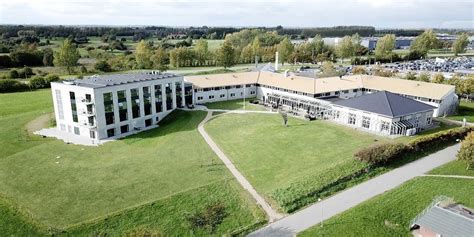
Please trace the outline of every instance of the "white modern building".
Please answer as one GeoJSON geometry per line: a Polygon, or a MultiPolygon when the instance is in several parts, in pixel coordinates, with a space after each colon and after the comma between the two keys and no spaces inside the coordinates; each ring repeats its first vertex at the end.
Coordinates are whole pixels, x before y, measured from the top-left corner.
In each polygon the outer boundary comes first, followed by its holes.
{"type": "Polygon", "coordinates": [[[186,94],[190,100],[189,93],[193,93],[190,86],[186,87],[182,77],[172,74],[164,74],[156,72],[144,72],[142,73],[117,74],[93,76],[80,80],[74,80],[51,83],[51,87],[54,105],[57,128],[59,132],[71,134],[96,141],[122,137],[143,130],[155,127],[158,122],[176,108],[186,106],[186,94]]]}

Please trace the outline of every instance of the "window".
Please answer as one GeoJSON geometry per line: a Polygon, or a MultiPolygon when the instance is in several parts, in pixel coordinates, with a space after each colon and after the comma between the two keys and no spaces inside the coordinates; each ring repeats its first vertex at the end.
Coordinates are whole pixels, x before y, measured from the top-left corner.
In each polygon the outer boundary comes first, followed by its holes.
{"type": "Polygon", "coordinates": [[[349,124],[355,125],[356,121],[356,115],[351,113],[349,113],[348,121],[348,125],[349,124]]]}
{"type": "Polygon", "coordinates": [[[353,92],[357,92],[359,90],[357,89],[353,89],[353,92]]]}
{"type": "Polygon", "coordinates": [[[111,137],[115,136],[115,129],[113,128],[109,129],[107,131],[107,137],[111,137]]]}
{"type": "Polygon", "coordinates": [[[61,95],[61,91],[59,90],[55,90],[57,106],[58,114],[59,119],[63,120],[64,118],[64,113],[62,99],[61,95]]]}
{"type": "Polygon", "coordinates": [[[235,88],[242,88],[242,86],[240,85],[236,85],[235,88]]]}
{"type": "Polygon", "coordinates": [[[120,127],[121,134],[123,134],[129,132],[129,125],[124,125],[120,127]]]}
{"type": "Polygon", "coordinates": [[[251,84],[247,84],[246,87],[246,88],[250,88],[252,85],[251,84]]]}
{"type": "Polygon", "coordinates": [[[142,88],[143,92],[144,108],[144,113],[145,115],[149,115],[151,114],[152,106],[151,101],[151,97],[150,88],[148,87],[144,87],[142,88]]]}
{"type": "Polygon", "coordinates": [[[257,93],[255,91],[251,91],[250,94],[253,95],[257,93]]]}
{"type": "Polygon", "coordinates": [[[231,93],[230,95],[231,97],[235,97],[235,93],[231,93]]]}
{"type": "Polygon", "coordinates": [[[152,119],[146,119],[145,122],[145,126],[148,127],[152,125],[152,119]]]}
{"type": "Polygon", "coordinates": [[[166,83],[165,85],[166,101],[166,110],[170,110],[173,109],[173,103],[172,88],[172,84],[170,83],[166,83]]]}
{"type": "Polygon", "coordinates": [[[225,96],[225,94],[221,94],[220,97],[220,98],[224,98],[225,96]]]}
{"type": "Polygon", "coordinates": [[[156,113],[159,113],[163,111],[162,94],[162,92],[161,85],[155,85],[154,88],[155,101],[155,105],[156,113]]]}
{"type": "Polygon", "coordinates": [[[382,121],[381,124],[381,131],[388,131],[390,126],[390,123],[386,121],[382,121]]]}
{"type": "Polygon", "coordinates": [[[177,107],[182,107],[182,97],[183,99],[182,83],[180,82],[175,82],[175,86],[176,90],[175,88],[176,101],[177,107]]]}
{"type": "Polygon", "coordinates": [[[104,93],[103,96],[104,109],[105,115],[106,125],[113,124],[114,122],[114,110],[112,92],[107,92],[109,93],[104,93]]]}
{"type": "Polygon", "coordinates": [[[70,96],[71,107],[73,122],[78,122],[77,112],[77,108],[75,98],[75,93],[73,92],[69,92],[70,96]]]}
{"type": "Polygon", "coordinates": [[[430,125],[432,122],[432,117],[430,116],[431,117],[427,117],[426,122],[427,125],[430,125]]]}
{"type": "Polygon", "coordinates": [[[90,131],[90,137],[91,139],[95,139],[96,138],[95,131],[90,131]]]}
{"type": "Polygon", "coordinates": [[[86,102],[91,102],[91,95],[90,94],[86,94],[85,96],[86,98],[86,102]]]}
{"type": "Polygon", "coordinates": [[[129,90],[131,91],[131,96],[132,112],[132,116],[133,118],[137,118],[140,117],[140,104],[139,93],[137,88],[129,90]]]}
{"type": "Polygon", "coordinates": [[[203,100],[203,97],[201,96],[199,96],[198,95],[197,100],[203,100]]]}
{"type": "Polygon", "coordinates": [[[117,91],[118,99],[119,115],[120,121],[126,121],[128,118],[128,108],[126,95],[126,91],[125,90],[117,91]]]}
{"type": "Polygon", "coordinates": [[[210,99],[214,99],[214,95],[209,95],[208,98],[210,99]]]}
{"type": "Polygon", "coordinates": [[[363,116],[362,121],[362,127],[365,128],[370,128],[370,119],[371,121],[370,117],[363,116]]]}
{"type": "Polygon", "coordinates": [[[335,111],[334,116],[335,119],[338,119],[340,116],[340,111],[335,111]]]}

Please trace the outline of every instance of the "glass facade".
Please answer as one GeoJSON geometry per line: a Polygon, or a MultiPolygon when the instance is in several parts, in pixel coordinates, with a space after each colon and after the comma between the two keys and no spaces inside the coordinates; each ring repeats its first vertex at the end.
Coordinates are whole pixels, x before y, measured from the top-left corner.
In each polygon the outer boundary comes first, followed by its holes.
{"type": "Polygon", "coordinates": [[[173,107],[173,100],[172,89],[172,85],[171,83],[167,83],[165,86],[166,98],[166,110],[171,110],[173,107]]]}
{"type": "Polygon", "coordinates": [[[61,91],[59,90],[55,90],[56,96],[56,100],[57,104],[58,116],[60,120],[64,119],[64,113],[62,100],[61,91]]]}
{"type": "Polygon", "coordinates": [[[78,122],[77,109],[77,107],[75,97],[75,93],[73,92],[69,92],[70,96],[71,107],[72,113],[73,122],[78,122]]]}
{"type": "Polygon", "coordinates": [[[121,122],[124,121],[126,121],[128,118],[128,106],[127,102],[126,91],[125,90],[117,91],[118,99],[119,117],[121,122]]]}
{"type": "Polygon", "coordinates": [[[158,113],[163,111],[162,96],[162,90],[161,85],[155,85],[154,87],[155,103],[156,113],[158,113]]]}
{"type": "Polygon", "coordinates": [[[132,114],[133,118],[137,118],[140,117],[140,105],[139,94],[138,89],[134,88],[136,89],[131,89],[131,94],[132,110],[132,114]]]}
{"type": "Polygon", "coordinates": [[[104,108],[105,115],[106,125],[113,124],[114,122],[114,111],[113,100],[113,96],[112,92],[108,92],[103,94],[104,108]]]}
{"type": "Polygon", "coordinates": [[[177,82],[175,83],[176,99],[176,103],[177,107],[182,107],[182,103],[183,95],[182,91],[181,82],[177,82]]]}
{"type": "Polygon", "coordinates": [[[144,114],[146,115],[150,115],[152,111],[151,97],[150,88],[148,87],[143,87],[143,92],[144,110],[144,114]]]}

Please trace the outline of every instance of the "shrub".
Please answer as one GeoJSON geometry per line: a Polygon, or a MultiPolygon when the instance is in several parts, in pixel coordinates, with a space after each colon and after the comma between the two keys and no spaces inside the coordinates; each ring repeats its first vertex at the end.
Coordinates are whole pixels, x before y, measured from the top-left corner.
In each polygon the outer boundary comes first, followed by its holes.
{"type": "Polygon", "coordinates": [[[33,76],[29,81],[30,88],[35,89],[45,88],[47,85],[47,84],[44,78],[40,76],[33,76]]]}
{"type": "Polygon", "coordinates": [[[13,69],[9,71],[8,77],[12,79],[19,78],[20,76],[17,70],[13,69]]]}
{"type": "Polygon", "coordinates": [[[105,72],[109,72],[111,71],[111,67],[105,60],[101,60],[97,62],[94,66],[95,69],[99,71],[105,72]]]}
{"type": "Polygon", "coordinates": [[[45,80],[48,84],[52,82],[58,81],[60,80],[59,76],[52,74],[50,74],[46,76],[45,79],[45,80]]]}
{"type": "Polygon", "coordinates": [[[371,165],[382,165],[390,163],[397,159],[401,158],[403,154],[409,151],[410,147],[402,143],[378,143],[380,144],[375,144],[368,147],[363,148],[357,151],[354,156],[357,160],[365,162],[371,165]]]}
{"type": "Polygon", "coordinates": [[[474,127],[459,127],[455,128],[420,137],[411,141],[408,145],[415,151],[422,151],[426,149],[431,149],[435,147],[443,146],[451,143],[455,143],[457,139],[461,139],[465,137],[469,132],[473,131],[474,127]]]}
{"type": "Polygon", "coordinates": [[[212,232],[216,231],[217,226],[221,224],[226,216],[228,215],[225,206],[221,203],[214,203],[206,206],[204,210],[196,213],[188,217],[188,221],[189,221],[193,229],[208,228],[212,232]]]}
{"type": "Polygon", "coordinates": [[[13,63],[9,55],[0,55],[0,68],[5,67],[3,68],[7,68],[13,66],[13,63]]]}
{"type": "Polygon", "coordinates": [[[465,161],[467,165],[467,169],[470,169],[474,164],[474,132],[471,131],[465,138],[462,143],[458,154],[457,155],[458,160],[465,161]]]}
{"type": "Polygon", "coordinates": [[[24,91],[29,89],[29,87],[28,85],[17,80],[7,79],[3,79],[5,80],[0,80],[0,93],[24,91]]]}

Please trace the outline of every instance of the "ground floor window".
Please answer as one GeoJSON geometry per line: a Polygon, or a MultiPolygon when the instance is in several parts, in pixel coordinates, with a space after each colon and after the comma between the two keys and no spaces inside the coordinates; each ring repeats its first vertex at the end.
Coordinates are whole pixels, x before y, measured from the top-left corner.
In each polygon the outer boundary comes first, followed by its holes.
{"type": "Polygon", "coordinates": [[[203,100],[203,97],[201,96],[199,96],[198,95],[197,100],[203,100]]]}
{"type": "Polygon", "coordinates": [[[220,98],[224,98],[225,96],[225,94],[221,94],[220,97],[220,98]]]}
{"type": "Polygon", "coordinates": [[[214,95],[209,95],[208,99],[209,98],[210,99],[214,99],[214,95]]]}
{"type": "Polygon", "coordinates": [[[348,124],[350,124],[355,125],[356,121],[356,116],[355,114],[351,114],[350,112],[348,120],[348,124]]]}
{"type": "Polygon", "coordinates": [[[382,121],[381,124],[381,131],[388,131],[389,129],[390,123],[386,121],[382,121]]]}
{"type": "Polygon", "coordinates": [[[107,137],[111,137],[115,136],[115,129],[113,128],[109,129],[107,131],[107,137]]]}
{"type": "Polygon", "coordinates": [[[120,127],[121,134],[127,133],[129,130],[129,125],[124,125],[120,127]]]}
{"type": "Polygon", "coordinates": [[[231,97],[235,97],[235,93],[231,93],[230,95],[231,97]]]}
{"type": "Polygon", "coordinates": [[[80,131],[78,127],[74,127],[74,134],[76,135],[80,135],[80,131]]]}
{"type": "Polygon", "coordinates": [[[428,125],[432,123],[432,117],[428,117],[426,121],[426,122],[428,125]]]}
{"type": "Polygon", "coordinates": [[[370,119],[371,121],[370,117],[363,116],[362,123],[362,127],[365,128],[370,128],[370,119]]]}
{"type": "Polygon", "coordinates": [[[152,125],[152,119],[146,119],[145,122],[145,126],[148,127],[152,125]]]}
{"type": "Polygon", "coordinates": [[[91,139],[95,139],[96,138],[95,133],[95,131],[90,131],[90,137],[91,139]]]}

